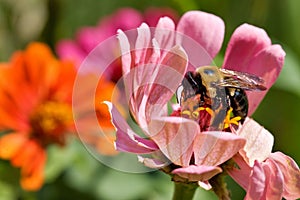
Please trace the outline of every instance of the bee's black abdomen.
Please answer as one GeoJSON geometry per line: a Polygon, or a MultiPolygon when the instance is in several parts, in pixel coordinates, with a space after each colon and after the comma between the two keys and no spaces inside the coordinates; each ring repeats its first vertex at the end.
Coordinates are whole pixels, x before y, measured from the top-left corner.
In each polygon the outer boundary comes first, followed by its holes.
{"type": "Polygon", "coordinates": [[[226,92],[229,102],[228,102],[231,107],[232,107],[233,111],[232,111],[235,116],[239,116],[243,119],[240,120],[243,122],[246,117],[248,113],[248,101],[247,96],[244,90],[239,88],[232,88],[226,87],[226,92]]]}

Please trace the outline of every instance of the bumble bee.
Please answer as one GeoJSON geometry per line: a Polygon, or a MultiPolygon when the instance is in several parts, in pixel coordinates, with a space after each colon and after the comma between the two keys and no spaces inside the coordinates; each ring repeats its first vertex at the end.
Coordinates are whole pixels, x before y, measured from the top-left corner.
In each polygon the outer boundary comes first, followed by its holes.
{"type": "Polygon", "coordinates": [[[212,110],[214,114],[211,119],[210,130],[223,130],[225,117],[230,107],[234,116],[240,116],[242,123],[248,114],[248,99],[245,91],[247,90],[262,91],[267,89],[263,86],[264,82],[260,77],[246,73],[224,69],[221,69],[215,66],[204,66],[196,69],[195,72],[188,71],[185,75],[185,77],[182,82],[177,91],[177,100],[180,105],[184,105],[183,104],[197,95],[197,102],[193,102],[193,110],[202,107],[208,107],[212,110]]]}

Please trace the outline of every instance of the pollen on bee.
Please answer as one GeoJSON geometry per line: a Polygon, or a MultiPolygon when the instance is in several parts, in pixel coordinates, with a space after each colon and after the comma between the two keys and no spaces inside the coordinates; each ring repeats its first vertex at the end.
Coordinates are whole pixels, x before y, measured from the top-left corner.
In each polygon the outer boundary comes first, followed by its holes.
{"type": "Polygon", "coordinates": [[[195,120],[199,120],[200,116],[201,118],[200,113],[201,111],[205,111],[212,117],[214,114],[213,110],[211,108],[207,107],[199,107],[193,111],[187,110],[185,110],[181,111],[181,115],[184,117],[195,120]]]}
{"type": "Polygon", "coordinates": [[[187,110],[183,110],[181,113],[182,115],[186,115],[191,116],[191,111],[187,110]]]}
{"type": "Polygon", "coordinates": [[[192,112],[192,117],[196,119],[199,117],[199,112],[195,111],[192,112]]]}
{"type": "Polygon", "coordinates": [[[200,107],[196,110],[199,112],[204,110],[212,116],[214,116],[214,112],[211,108],[207,107],[200,107]]]}

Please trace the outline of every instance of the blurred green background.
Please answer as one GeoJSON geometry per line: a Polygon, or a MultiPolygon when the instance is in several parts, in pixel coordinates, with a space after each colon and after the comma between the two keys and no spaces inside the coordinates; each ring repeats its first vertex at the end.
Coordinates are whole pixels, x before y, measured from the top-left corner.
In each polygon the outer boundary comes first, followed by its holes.
{"type": "MultiPolygon", "coordinates": [[[[292,157],[299,165],[300,161],[300,117],[300,42],[299,38],[300,32],[300,1],[290,0],[222,0],[171,0],[167,1],[155,0],[129,0],[123,1],[115,0],[0,0],[0,61],[7,61],[14,50],[23,48],[31,41],[42,41],[48,44],[54,49],[56,42],[64,38],[74,38],[76,30],[83,26],[94,25],[103,17],[111,14],[120,7],[132,7],[142,12],[150,7],[168,7],[174,9],[180,15],[189,10],[200,10],[216,14],[224,20],[226,27],[225,40],[226,44],[235,28],[244,22],[264,28],[272,39],[273,43],[278,43],[282,45],[287,54],[284,68],[277,82],[267,95],[253,117],[270,131],[275,137],[274,151],[279,150],[292,157]]],[[[25,192],[16,186],[18,179],[18,170],[14,169],[5,161],[0,161],[0,199],[6,200],[23,199],[40,199],[44,200],[57,199],[142,199],[171,199],[172,191],[172,185],[168,176],[159,172],[154,172],[147,174],[128,174],[119,172],[102,165],[91,156],[78,141],[73,141],[66,149],[53,148],[49,150],[50,156],[47,167],[47,182],[40,192],[33,193],[25,192]]],[[[233,199],[243,199],[244,191],[229,179],[229,186],[232,190],[233,199]]],[[[214,199],[214,194],[198,189],[195,199],[214,199]]],[[[223,46],[220,55],[224,55],[226,45],[223,46]]]]}

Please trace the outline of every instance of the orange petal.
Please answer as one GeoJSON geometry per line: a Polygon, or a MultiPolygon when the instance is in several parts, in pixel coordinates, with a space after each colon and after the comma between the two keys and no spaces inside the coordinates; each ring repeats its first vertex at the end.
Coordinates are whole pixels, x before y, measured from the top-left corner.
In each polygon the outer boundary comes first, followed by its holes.
{"type": "Polygon", "coordinates": [[[56,78],[55,83],[54,81],[52,85],[54,92],[55,90],[54,98],[57,99],[71,102],[72,94],[72,92],[77,71],[76,70],[74,64],[74,63],[68,61],[58,62],[57,67],[58,73],[55,78],[56,78]]]}
{"type": "Polygon", "coordinates": [[[0,128],[8,128],[16,130],[21,130],[26,128],[24,125],[24,116],[26,112],[23,108],[28,106],[28,99],[24,97],[24,88],[19,84],[14,84],[16,80],[12,75],[17,72],[12,70],[12,68],[9,64],[0,64],[0,94],[1,92],[0,101],[0,114],[1,118],[0,123],[0,128]],[[22,93],[18,92],[22,90],[22,93]],[[26,104],[23,103],[26,102],[26,104]]]}
{"type": "Polygon", "coordinates": [[[21,184],[22,188],[26,190],[31,191],[37,190],[41,188],[44,182],[44,170],[46,159],[46,152],[42,149],[40,148],[36,153],[34,157],[33,159],[32,157],[31,163],[28,163],[28,165],[23,167],[21,170],[21,184]]]}
{"type": "Polygon", "coordinates": [[[27,140],[26,143],[23,143],[23,146],[21,146],[14,156],[14,157],[11,158],[11,162],[13,166],[20,167],[25,167],[26,165],[30,165],[30,162],[31,164],[34,157],[35,159],[35,155],[39,152],[40,146],[33,140],[27,140]]]}
{"type": "Polygon", "coordinates": [[[30,43],[24,52],[24,74],[26,71],[27,78],[32,85],[33,86],[37,86],[43,84],[44,80],[48,73],[48,69],[50,73],[51,72],[53,67],[55,64],[55,59],[50,49],[47,45],[40,43],[30,43]]]}
{"type": "Polygon", "coordinates": [[[111,122],[111,119],[110,114],[108,110],[106,105],[101,105],[97,106],[96,114],[98,119],[98,122],[102,129],[111,128],[113,128],[114,127],[111,122]]]}
{"type": "Polygon", "coordinates": [[[112,97],[115,100],[119,98],[119,91],[113,82],[108,81],[103,78],[99,80],[99,82],[96,93],[95,102],[95,106],[96,112],[100,126],[103,128],[113,128],[111,121],[110,113],[107,106],[102,102],[105,101],[112,101],[112,97]]]}
{"type": "Polygon", "coordinates": [[[23,121],[23,117],[19,115],[18,117],[18,114],[17,109],[14,109],[8,105],[10,105],[0,103],[0,117],[1,115],[0,124],[0,129],[4,130],[5,129],[12,129],[18,131],[22,131],[26,132],[28,129],[29,128],[28,125],[24,119],[23,121]]]}
{"type": "Polygon", "coordinates": [[[27,139],[25,134],[19,133],[12,133],[5,135],[0,138],[0,158],[5,159],[10,159],[16,155],[16,153],[20,151],[21,147],[26,143],[27,139]]]}
{"type": "Polygon", "coordinates": [[[114,92],[114,95],[118,95],[118,91],[113,82],[109,81],[104,78],[101,78],[99,81],[97,88],[96,97],[99,101],[111,101],[111,99],[114,92]]]}

